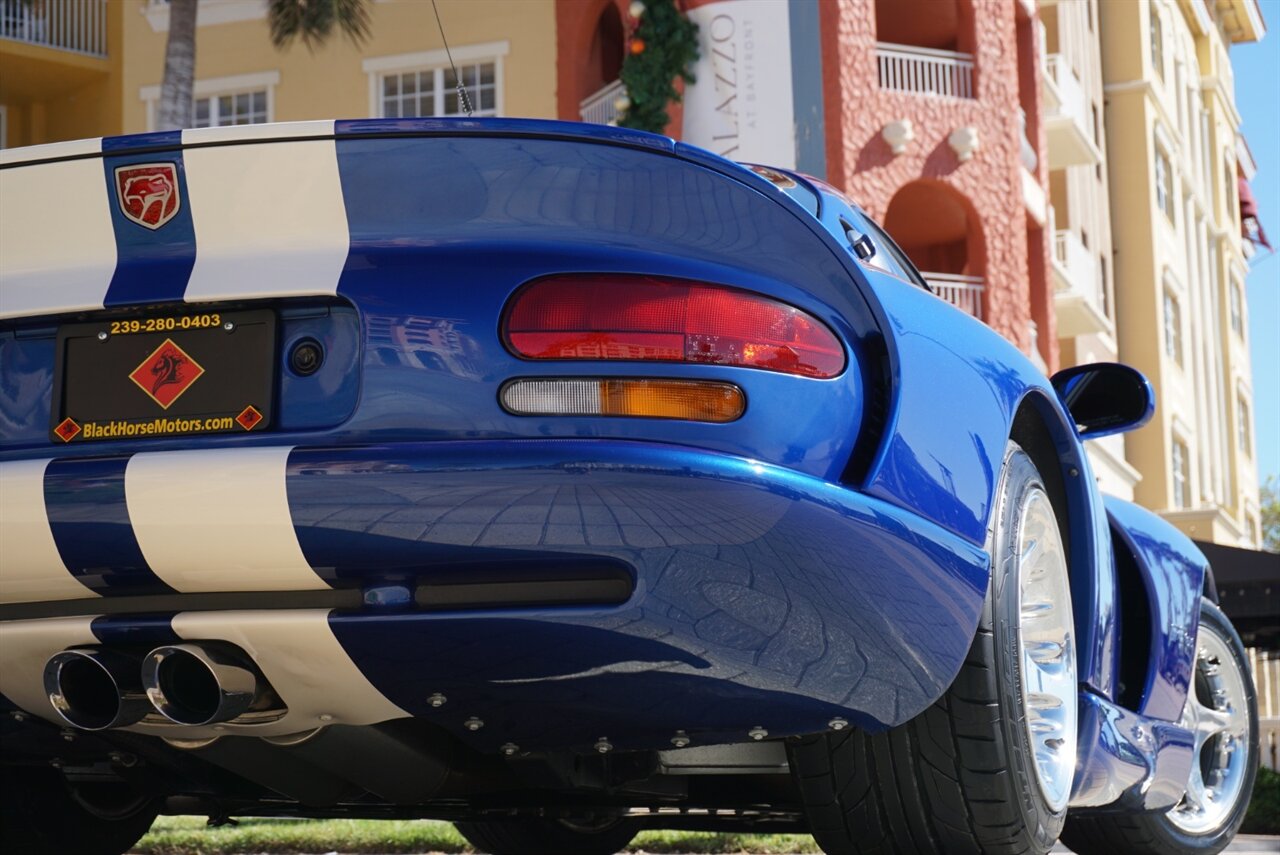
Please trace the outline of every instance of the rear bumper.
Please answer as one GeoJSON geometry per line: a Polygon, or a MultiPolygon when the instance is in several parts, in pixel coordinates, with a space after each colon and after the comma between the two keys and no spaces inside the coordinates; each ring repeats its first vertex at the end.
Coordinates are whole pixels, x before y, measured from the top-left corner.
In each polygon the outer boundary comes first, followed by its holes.
{"type": "MultiPolygon", "coordinates": [[[[698,741],[741,741],[752,726],[777,735],[821,731],[835,715],[871,728],[902,723],[943,693],[968,650],[987,583],[987,556],[972,545],[891,505],[791,470],[704,451],[640,442],[549,440],[405,444],[339,449],[275,448],[138,454],[126,459],[0,465],[6,544],[0,591],[0,691],[11,703],[42,715],[49,712],[38,686],[44,660],[66,646],[97,643],[144,645],[178,638],[231,640],[251,654],[289,706],[289,715],[272,725],[226,726],[265,735],[296,732],[327,722],[361,724],[411,714],[436,721],[485,751],[512,742],[524,748],[588,747],[603,735],[619,747],[662,747],[681,729],[698,741]],[[613,604],[501,602],[503,584],[518,591],[522,573],[540,580],[565,565],[626,582],[613,604]],[[443,586],[476,579],[498,580],[483,608],[436,596],[443,586]],[[463,726],[472,716],[485,724],[475,731],[463,726]]],[[[143,724],[137,730],[175,735],[172,728],[143,724]]]]}

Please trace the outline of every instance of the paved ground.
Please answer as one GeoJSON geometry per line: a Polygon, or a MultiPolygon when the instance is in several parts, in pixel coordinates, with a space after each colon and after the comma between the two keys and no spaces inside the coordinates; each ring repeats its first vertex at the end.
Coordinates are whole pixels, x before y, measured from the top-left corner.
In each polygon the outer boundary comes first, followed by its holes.
{"type": "MultiPolygon", "coordinates": [[[[1241,835],[1223,852],[1229,855],[1273,855],[1280,852],[1280,836],[1241,835]]],[[[1072,851],[1060,844],[1051,851],[1055,853],[1068,853],[1072,851]]]]}

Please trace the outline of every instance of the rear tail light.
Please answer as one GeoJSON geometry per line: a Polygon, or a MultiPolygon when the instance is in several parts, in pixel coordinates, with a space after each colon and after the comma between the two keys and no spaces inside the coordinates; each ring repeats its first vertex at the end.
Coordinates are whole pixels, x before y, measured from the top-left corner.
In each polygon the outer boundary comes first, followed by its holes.
{"type": "Polygon", "coordinates": [[[722,423],[738,419],[745,410],[745,400],[741,389],[730,383],[702,381],[609,378],[574,378],[570,379],[523,379],[510,382],[499,392],[503,408],[516,415],[543,415],[572,416],[591,415],[660,418],[722,423]]]}
{"type": "Polygon", "coordinates": [[[522,358],[545,360],[641,360],[715,364],[749,367],[817,378],[836,377],[845,367],[844,350],[833,332],[818,319],[794,307],[760,295],[728,287],[643,276],[592,274],[552,277],[533,282],[516,295],[504,314],[504,332],[510,348],[522,358]]]}

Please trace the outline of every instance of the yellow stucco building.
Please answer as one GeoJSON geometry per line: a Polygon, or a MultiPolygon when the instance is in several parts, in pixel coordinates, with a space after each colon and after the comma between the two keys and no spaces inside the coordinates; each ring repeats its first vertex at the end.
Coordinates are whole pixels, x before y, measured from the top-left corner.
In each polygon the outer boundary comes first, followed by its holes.
{"type": "MultiPolygon", "coordinates": [[[[270,42],[264,0],[200,0],[198,16],[195,88],[196,125],[407,115],[446,115],[460,113],[432,4],[421,0],[375,0],[367,5],[371,16],[370,38],[358,47],[337,33],[314,53],[299,42],[279,51],[270,42]]],[[[29,9],[16,0],[0,0],[0,147],[154,130],[170,14],[166,0],[44,0],[29,9]]],[[[554,118],[556,114],[556,24],[554,0],[438,0],[455,62],[475,101],[475,113],[554,118]]]]}
{"type": "Polygon", "coordinates": [[[1252,547],[1259,543],[1259,515],[1244,281],[1247,271],[1242,243],[1237,180],[1241,120],[1234,104],[1234,82],[1228,51],[1230,43],[1258,40],[1266,30],[1256,0],[1128,0],[1099,3],[1114,263],[1117,341],[1120,359],[1144,372],[1155,386],[1159,407],[1150,425],[1125,437],[1126,459],[1142,475],[1134,490],[1136,501],[1156,510],[1195,539],[1252,547]]]}

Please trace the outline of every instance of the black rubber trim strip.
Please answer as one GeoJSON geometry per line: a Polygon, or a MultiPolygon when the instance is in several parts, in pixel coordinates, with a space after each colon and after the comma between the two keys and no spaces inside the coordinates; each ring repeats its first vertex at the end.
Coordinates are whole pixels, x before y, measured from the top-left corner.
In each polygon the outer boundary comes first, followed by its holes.
{"type": "Polygon", "coordinates": [[[359,609],[362,605],[362,592],[358,588],[313,591],[227,592],[147,595],[128,597],[107,597],[59,601],[0,604],[0,621],[91,615],[136,614],[159,612],[335,608],[340,609],[359,609]]]}
{"type": "MultiPolygon", "coordinates": [[[[606,568],[592,572],[567,570],[557,578],[485,578],[481,572],[474,581],[433,581],[417,586],[414,603],[424,611],[520,608],[533,606],[622,605],[632,596],[635,586],[631,575],[619,569],[606,568]]],[[[0,621],[76,616],[163,613],[190,611],[313,609],[363,610],[363,592],[356,588],[313,591],[236,592],[165,594],[6,604],[0,605],[0,621]]]]}

